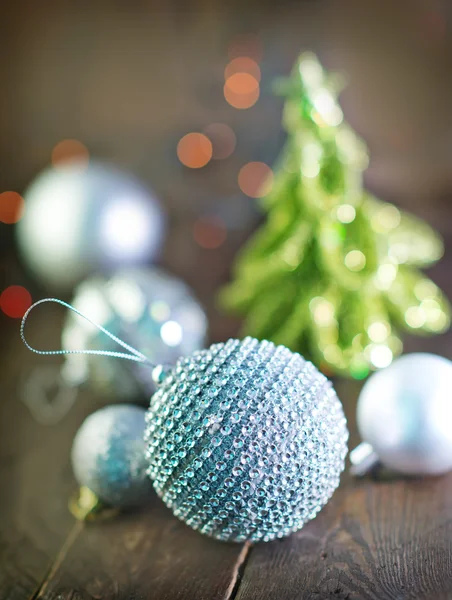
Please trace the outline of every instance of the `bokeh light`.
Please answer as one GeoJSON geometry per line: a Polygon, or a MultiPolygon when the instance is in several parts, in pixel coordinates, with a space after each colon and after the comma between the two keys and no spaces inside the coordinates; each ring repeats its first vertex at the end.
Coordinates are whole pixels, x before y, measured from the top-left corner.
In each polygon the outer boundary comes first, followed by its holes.
{"type": "Polygon", "coordinates": [[[22,318],[32,303],[32,299],[28,290],[21,286],[13,285],[5,289],[0,296],[0,308],[6,316],[13,318],[22,318]]]}
{"type": "Polygon", "coordinates": [[[374,367],[378,369],[382,369],[390,365],[393,359],[393,354],[390,348],[383,344],[372,344],[367,348],[369,349],[370,361],[374,367]]]}
{"type": "Polygon", "coordinates": [[[231,127],[223,123],[213,123],[205,127],[204,132],[208,137],[212,144],[212,159],[226,159],[234,152],[236,145],[236,136],[231,127]]]}
{"type": "Polygon", "coordinates": [[[168,346],[173,347],[179,346],[183,339],[183,333],[182,328],[178,322],[170,320],[163,324],[160,330],[160,334],[163,340],[168,346]]]}
{"type": "Polygon", "coordinates": [[[353,222],[356,216],[356,210],[353,205],[347,204],[342,204],[337,207],[336,212],[338,220],[345,224],[353,222]]]}
{"type": "Polygon", "coordinates": [[[259,83],[255,77],[248,73],[239,72],[232,75],[226,80],[224,87],[224,95],[227,102],[236,109],[247,109],[254,105],[258,100],[260,92],[259,83]]]}
{"type": "Polygon", "coordinates": [[[259,87],[259,83],[253,75],[246,73],[235,73],[226,80],[225,87],[229,89],[233,94],[242,95],[246,95],[251,94],[259,87]]]}
{"type": "Polygon", "coordinates": [[[225,223],[221,218],[214,216],[206,216],[198,219],[195,223],[193,229],[193,236],[196,243],[204,249],[215,249],[221,246],[225,241],[227,237],[227,229],[225,223]]]}
{"type": "Polygon", "coordinates": [[[256,87],[252,92],[248,93],[237,93],[233,91],[228,87],[226,82],[224,89],[224,95],[227,102],[234,108],[241,110],[247,109],[252,107],[257,101],[259,99],[260,91],[259,87],[256,87]]]}
{"type": "Polygon", "coordinates": [[[243,166],[240,171],[238,177],[238,183],[240,188],[243,193],[253,198],[258,198],[267,195],[271,190],[273,183],[273,173],[271,168],[263,162],[250,162],[243,166]]]}
{"type": "Polygon", "coordinates": [[[388,323],[377,321],[368,326],[367,332],[369,337],[373,342],[378,343],[384,342],[390,334],[390,327],[388,323]]]}
{"type": "Polygon", "coordinates": [[[76,162],[81,164],[87,166],[89,161],[89,151],[83,143],[74,139],[66,139],[56,144],[52,151],[51,160],[54,167],[63,166],[68,163],[76,162]]]}
{"type": "Polygon", "coordinates": [[[230,43],[228,47],[228,55],[230,59],[246,56],[251,58],[258,62],[262,60],[263,52],[263,47],[261,39],[256,34],[250,33],[248,34],[242,34],[235,37],[230,43]]]}
{"type": "Polygon", "coordinates": [[[181,138],[177,147],[177,154],[181,163],[190,168],[194,169],[204,167],[212,159],[213,149],[212,144],[208,137],[201,133],[192,132],[181,138]]]}
{"type": "Polygon", "coordinates": [[[25,204],[23,198],[17,193],[13,191],[6,191],[0,194],[0,222],[7,224],[13,224],[18,222],[23,216],[25,209],[25,204]]]}
{"type": "Polygon", "coordinates": [[[260,68],[256,61],[246,56],[242,56],[236,58],[229,62],[225,69],[225,80],[227,80],[234,75],[238,73],[245,73],[250,75],[259,83],[261,79],[261,73],[260,68]]]}
{"type": "Polygon", "coordinates": [[[357,250],[353,250],[348,252],[344,260],[346,266],[349,270],[357,272],[362,270],[366,264],[366,257],[361,251],[357,250]]]}

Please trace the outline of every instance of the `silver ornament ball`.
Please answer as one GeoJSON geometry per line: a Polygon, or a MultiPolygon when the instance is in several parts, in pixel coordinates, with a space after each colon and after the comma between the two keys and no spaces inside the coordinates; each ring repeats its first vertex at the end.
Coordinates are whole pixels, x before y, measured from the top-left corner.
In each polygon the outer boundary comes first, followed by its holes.
{"type": "Polygon", "coordinates": [[[109,406],[99,410],[89,416],[78,430],[73,443],[71,456],[74,474],[79,484],[87,487],[106,504],[121,508],[142,505],[152,497],[152,487],[146,474],[145,450],[143,437],[145,426],[145,410],[136,406],[124,404],[109,406]]]}
{"type": "Polygon", "coordinates": [[[178,517],[200,532],[221,540],[243,542],[281,538],[299,529],[317,514],[337,488],[347,452],[348,433],[342,407],[329,381],[310,363],[286,348],[269,342],[248,338],[214,345],[178,362],[176,367],[164,378],[161,386],[152,399],[146,418],[146,455],[149,466],[148,472],[159,495],[178,517]]]}
{"type": "MultiPolygon", "coordinates": [[[[174,364],[180,356],[186,356],[204,347],[207,328],[207,319],[203,310],[188,286],[179,279],[157,268],[133,268],[119,269],[114,276],[109,278],[99,276],[88,279],[78,286],[71,304],[82,313],[87,315],[95,322],[143,353],[153,363],[174,364]]],[[[155,389],[151,370],[133,362],[112,360],[108,357],[70,354],[65,357],[63,377],[71,386],[87,382],[100,392],[116,398],[127,399],[142,397],[148,399],[155,389]]],[[[68,311],[62,334],[62,347],[71,350],[96,350],[115,351],[117,344],[88,322],[72,312],[68,311]]]]}
{"type": "Polygon", "coordinates": [[[109,271],[121,266],[142,264],[155,258],[160,249],[163,240],[164,220],[161,209],[155,197],[135,178],[113,167],[93,161],[86,165],[75,162],[47,169],[39,175],[26,191],[24,197],[27,208],[17,227],[18,243],[22,258],[37,278],[45,285],[56,290],[67,290],[94,271],[109,271]]]}
{"type": "Polygon", "coordinates": [[[357,408],[357,424],[362,439],[371,445],[381,462],[391,469],[407,474],[439,474],[452,469],[452,404],[451,400],[452,372],[452,362],[442,357],[425,353],[407,354],[397,359],[388,367],[372,375],[364,386],[360,395],[357,408]]]}

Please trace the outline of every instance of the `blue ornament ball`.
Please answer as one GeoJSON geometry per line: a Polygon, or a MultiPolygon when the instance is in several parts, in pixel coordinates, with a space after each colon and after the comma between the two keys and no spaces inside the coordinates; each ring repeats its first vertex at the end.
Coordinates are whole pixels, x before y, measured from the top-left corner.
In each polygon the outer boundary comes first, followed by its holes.
{"type": "Polygon", "coordinates": [[[38,175],[24,194],[27,209],[17,226],[18,243],[21,256],[36,278],[51,289],[66,291],[93,272],[110,272],[121,266],[143,264],[155,259],[162,245],[165,223],[161,207],[154,195],[134,177],[112,166],[91,160],[88,165],[74,162],[47,169],[38,175]]]}
{"type": "Polygon", "coordinates": [[[123,404],[105,407],[91,414],[84,422],[78,431],[73,442],[71,458],[74,473],[79,485],[87,487],[105,503],[120,508],[142,505],[152,498],[152,487],[146,473],[145,447],[143,437],[145,426],[145,409],[132,405],[123,404]]]}
{"type": "Polygon", "coordinates": [[[146,418],[145,441],[149,475],[158,494],[175,515],[200,532],[224,541],[266,541],[286,536],[299,529],[317,514],[330,498],[337,487],[347,451],[348,432],[342,406],[330,383],[312,364],[283,346],[276,346],[270,342],[247,338],[242,341],[232,339],[179,360],[175,368],[164,376],[161,386],[152,398],[146,418]]]}
{"type": "MultiPolygon", "coordinates": [[[[174,364],[180,356],[186,356],[204,347],[207,330],[207,319],[201,306],[188,286],[181,280],[158,268],[131,267],[118,270],[112,277],[95,276],[86,280],[78,286],[71,304],[81,312],[89,316],[92,320],[140,351],[153,363],[174,364]]],[[[77,354],[67,354],[62,373],[65,381],[72,386],[87,382],[98,391],[111,397],[125,399],[140,398],[147,399],[156,391],[151,370],[131,361],[115,361],[108,357],[77,354]]],[[[117,351],[117,344],[87,321],[68,310],[62,334],[62,347],[71,350],[96,350],[117,351]]]]}

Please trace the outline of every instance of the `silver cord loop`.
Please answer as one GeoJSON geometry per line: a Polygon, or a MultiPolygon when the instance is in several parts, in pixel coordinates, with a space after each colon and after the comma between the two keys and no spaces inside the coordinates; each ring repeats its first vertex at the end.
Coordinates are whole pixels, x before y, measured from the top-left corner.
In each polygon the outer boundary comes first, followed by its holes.
{"type": "Polygon", "coordinates": [[[152,367],[156,367],[146,356],[120,339],[103,327],[90,319],[85,315],[69,304],[56,298],[46,298],[36,302],[27,310],[22,319],[20,330],[21,339],[27,348],[34,353],[42,355],[61,355],[76,354],[105,356],[134,361],[140,363],[146,363],[152,367]],[[87,321],[122,347],[129,351],[129,354],[120,352],[97,350],[54,350],[44,351],[33,348],[27,341],[24,334],[24,329],[26,321],[31,311],[39,305],[48,302],[53,302],[59,304],[72,311],[87,321]]]}

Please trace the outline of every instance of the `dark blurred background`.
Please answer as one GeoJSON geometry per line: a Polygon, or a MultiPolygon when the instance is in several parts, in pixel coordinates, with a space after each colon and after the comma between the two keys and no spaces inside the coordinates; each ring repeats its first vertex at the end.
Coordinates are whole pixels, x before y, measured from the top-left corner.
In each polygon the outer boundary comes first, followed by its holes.
{"type": "MultiPolygon", "coordinates": [[[[250,160],[273,164],[284,141],[281,119],[282,100],[272,93],[273,78],[288,74],[300,50],[313,49],[327,68],[347,73],[348,85],[341,98],[346,118],[368,142],[371,159],[365,182],[372,191],[426,219],[444,235],[448,252],[452,241],[450,192],[452,187],[452,4],[438,0],[384,0],[332,2],[297,1],[219,2],[215,0],[132,2],[15,2],[2,6],[0,124],[0,191],[13,190],[21,194],[33,178],[50,163],[53,148],[64,139],[80,140],[92,157],[106,160],[136,175],[158,195],[167,214],[169,225],[160,263],[191,285],[207,309],[213,338],[226,337],[235,326],[215,308],[215,292],[227,278],[232,258],[260,219],[256,203],[241,192],[236,178],[241,167],[250,160]],[[252,39],[262,73],[259,100],[250,109],[238,110],[227,104],[223,92],[225,67],[242,41],[252,39]],[[228,124],[236,134],[237,146],[229,159],[210,161],[203,169],[188,169],[177,158],[177,142],[186,134],[218,122],[228,124]],[[226,234],[216,248],[201,247],[193,233],[194,223],[208,215],[223,219],[226,234]]],[[[24,285],[35,300],[46,292],[19,261],[15,245],[14,225],[0,224],[0,287],[24,285]]],[[[17,322],[0,313],[0,332],[17,326],[17,322]]],[[[441,286],[448,275],[439,268],[434,277],[441,286]]]]}

